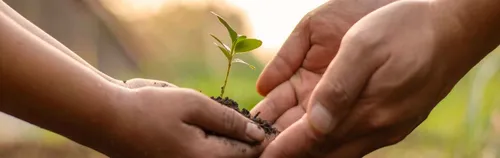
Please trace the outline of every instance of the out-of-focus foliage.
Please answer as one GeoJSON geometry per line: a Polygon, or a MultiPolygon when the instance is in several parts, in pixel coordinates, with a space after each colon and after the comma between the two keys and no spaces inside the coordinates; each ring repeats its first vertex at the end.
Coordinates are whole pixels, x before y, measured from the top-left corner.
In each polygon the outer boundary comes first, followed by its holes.
{"type": "MultiPolygon", "coordinates": [[[[13,7],[76,52],[85,59],[106,73],[120,79],[138,77],[165,80],[180,86],[196,89],[209,96],[217,96],[225,76],[226,59],[217,47],[213,47],[213,39],[208,34],[225,35],[228,31],[218,23],[210,12],[214,11],[224,17],[233,28],[248,36],[253,34],[244,15],[237,8],[220,1],[204,1],[202,5],[179,3],[171,3],[161,9],[159,13],[149,17],[131,20],[121,16],[117,16],[93,0],[70,1],[66,0],[4,0],[13,7]]],[[[481,62],[462,79],[445,99],[436,107],[427,120],[402,142],[396,145],[382,149],[367,156],[374,158],[382,157],[387,158],[500,158],[500,49],[497,49],[481,62]]],[[[96,152],[75,144],[68,140],[50,132],[31,126],[24,122],[0,115],[0,158],[34,157],[38,158],[67,157],[75,158],[84,157],[104,157],[96,152]]],[[[241,54],[241,58],[250,63],[255,63],[256,70],[249,69],[244,65],[234,65],[226,94],[247,108],[251,108],[263,98],[255,91],[255,82],[265,63],[251,54],[241,54]]],[[[230,38],[223,38],[221,42],[230,43],[230,38]]]]}

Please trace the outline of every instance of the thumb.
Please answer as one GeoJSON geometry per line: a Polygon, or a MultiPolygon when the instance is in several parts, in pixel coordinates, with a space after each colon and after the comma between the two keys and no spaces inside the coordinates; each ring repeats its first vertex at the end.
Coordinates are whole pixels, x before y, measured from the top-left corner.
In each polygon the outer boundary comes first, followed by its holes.
{"type": "Polygon", "coordinates": [[[337,57],[333,59],[323,76],[316,86],[311,95],[311,98],[308,103],[307,118],[314,130],[320,134],[326,135],[332,131],[350,111],[353,105],[369,80],[372,75],[387,59],[379,53],[373,52],[364,52],[367,50],[352,41],[344,41],[339,50],[337,57]]]}
{"type": "Polygon", "coordinates": [[[321,139],[314,132],[310,127],[309,123],[304,114],[304,116],[285,130],[274,140],[267,146],[260,158],[284,158],[307,157],[313,157],[311,153],[313,146],[321,139]]]}
{"type": "Polygon", "coordinates": [[[191,112],[188,116],[186,123],[197,126],[203,129],[208,130],[217,134],[244,141],[251,143],[258,142],[262,142],[265,138],[265,134],[263,130],[256,124],[235,110],[224,106],[216,102],[205,96],[202,96],[204,99],[196,106],[191,109],[191,112]]]}
{"type": "Polygon", "coordinates": [[[301,65],[307,53],[310,48],[309,35],[309,19],[306,15],[299,23],[295,28],[276,55],[264,69],[259,77],[256,85],[258,93],[265,96],[271,91],[279,85],[290,78],[297,71],[301,65]]]}
{"type": "Polygon", "coordinates": [[[308,109],[305,115],[298,121],[284,131],[272,142],[268,145],[261,158],[287,157],[322,157],[326,155],[333,146],[335,142],[328,142],[331,140],[326,140],[339,122],[346,116],[367,82],[373,73],[387,59],[372,53],[364,53],[360,47],[350,43],[344,43],[339,50],[338,54],[330,64],[322,78],[313,91],[308,105],[308,109]]]}

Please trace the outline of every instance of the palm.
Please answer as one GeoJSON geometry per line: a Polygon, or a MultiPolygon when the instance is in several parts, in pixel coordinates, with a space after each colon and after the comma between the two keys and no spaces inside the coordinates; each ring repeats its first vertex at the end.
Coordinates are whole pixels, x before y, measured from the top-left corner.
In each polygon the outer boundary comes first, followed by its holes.
{"type": "Polygon", "coordinates": [[[326,3],[306,15],[291,34],[276,56],[269,64],[261,75],[257,84],[258,92],[267,97],[252,110],[253,115],[261,111],[260,116],[264,119],[274,122],[278,129],[283,130],[303,116],[309,100],[310,95],[313,90],[337,52],[343,37],[350,27],[360,19],[369,13],[396,0],[377,0],[353,1],[333,0],[326,3]]]}
{"type": "MultiPolygon", "coordinates": [[[[310,71],[305,68],[300,68],[288,82],[292,88],[291,87],[291,91],[288,89],[278,89],[270,93],[293,94],[295,95],[287,95],[291,98],[283,98],[273,97],[268,99],[276,100],[281,99],[291,100],[295,100],[295,102],[287,105],[279,105],[282,106],[291,107],[283,113],[280,117],[276,118],[274,125],[281,131],[292,124],[305,114],[309,97],[312,91],[321,77],[323,73],[317,73],[310,71]]],[[[280,102],[278,101],[272,101],[275,102],[280,102]]]]}
{"type": "Polygon", "coordinates": [[[350,20],[362,16],[355,14],[343,15],[339,15],[332,11],[331,5],[327,3],[307,15],[299,24],[280,51],[275,59],[270,63],[261,76],[257,85],[258,91],[267,97],[252,110],[253,115],[261,111],[260,116],[264,119],[271,121],[279,130],[283,130],[290,125],[302,117],[305,113],[310,95],[316,85],[323,75],[329,64],[336,55],[341,40],[346,31],[354,24],[355,20],[350,20]]]}

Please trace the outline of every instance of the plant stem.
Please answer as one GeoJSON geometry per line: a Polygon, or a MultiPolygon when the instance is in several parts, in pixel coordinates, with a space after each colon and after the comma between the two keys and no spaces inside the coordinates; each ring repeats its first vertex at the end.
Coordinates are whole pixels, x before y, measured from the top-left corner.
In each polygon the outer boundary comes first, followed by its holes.
{"type": "Polygon", "coordinates": [[[222,98],[224,94],[227,83],[229,76],[229,75],[231,68],[232,64],[232,60],[233,59],[229,60],[226,74],[224,83],[222,87],[221,88],[221,92],[220,97],[222,98]]]}
{"type": "Polygon", "coordinates": [[[235,53],[234,48],[235,50],[235,44],[233,41],[230,52],[230,57],[228,61],[228,65],[226,74],[224,83],[222,87],[221,88],[221,92],[220,97],[222,98],[224,94],[227,83],[229,76],[231,68],[233,62],[233,58],[235,53]]]}

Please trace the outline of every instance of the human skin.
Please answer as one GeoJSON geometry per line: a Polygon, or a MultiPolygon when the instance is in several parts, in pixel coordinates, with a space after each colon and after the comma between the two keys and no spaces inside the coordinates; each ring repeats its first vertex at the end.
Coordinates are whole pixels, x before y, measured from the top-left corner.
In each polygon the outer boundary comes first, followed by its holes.
{"type": "MultiPolygon", "coordinates": [[[[427,117],[430,112],[449,92],[458,81],[476,64],[499,44],[500,30],[500,2],[493,0],[436,0],[432,1],[401,1],[390,3],[363,17],[353,25],[340,40],[335,28],[345,23],[335,24],[343,18],[336,17],[342,10],[332,11],[335,5],[332,1],[314,11],[300,23],[277,55],[266,68],[260,78],[257,86],[260,93],[267,96],[252,112],[260,111],[263,118],[273,121],[276,126],[284,130],[266,149],[261,157],[361,157],[379,148],[397,143],[403,139],[427,117]],[[324,20],[313,25],[314,19],[324,20]]],[[[342,7],[347,10],[352,8],[342,7]]]]}
{"type": "MultiPolygon", "coordinates": [[[[327,67],[331,61],[336,55],[342,39],[351,26],[364,16],[373,11],[379,8],[395,1],[396,0],[360,0],[356,1],[348,0],[331,0],[306,15],[299,23],[275,57],[266,67],[259,78],[257,85],[257,90],[261,95],[266,96],[251,112],[254,114],[261,112],[259,116],[274,123],[275,127],[282,131],[302,117],[305,113],[310,95],[312,91],[325,72],[327,67]]],[[[356,153],[354,152],[347,152],[354,149],[345,149],[346,153],[356,153]]],[[[289,147],[292,145],[283,145],[283,147],[289,147]]],[[[348,148],[351,146],[347,146],[343,148],[348,148]]]]}
{"type": "Polygon", "coordinates": [[[79,143],[85,145],[112,157],[254,157],[263,150],[260,146],[252,147],[246,143],[263,141],[265,134],[248,120],[233,110],[225,107],[198,92],[182,88],[164,88],[148,86],[133,89],[118,85],[107,80],[87,66],[83,65],[60,50],[31,33],[2,11],[0,17],[0,111],[62,135],[79,143]],[[223,137],[206,135],[205,130],[214,131],[223,137]]]}
{"type": "Polygon", "coordinates": [[[2,1],[0,1],[0,9],[3,13],[22,27],[26,30],[35,35],[48,44],[54,47],[60,51],[67,55],[73,59],[77,62],[89,68],[103,78],[115,84],[130,88],[138,88],[146,86],[163,87],[178,87],[171,83],[163,81],[150,79],[136,78],[130,80],[124,81],[118,80],[100,71],[91,65],[75,53],[54,38],[25,18],[5,3],[2,1]]]}

